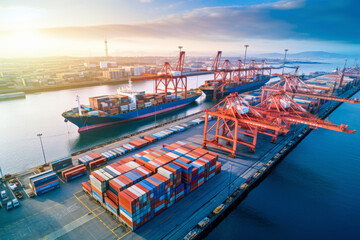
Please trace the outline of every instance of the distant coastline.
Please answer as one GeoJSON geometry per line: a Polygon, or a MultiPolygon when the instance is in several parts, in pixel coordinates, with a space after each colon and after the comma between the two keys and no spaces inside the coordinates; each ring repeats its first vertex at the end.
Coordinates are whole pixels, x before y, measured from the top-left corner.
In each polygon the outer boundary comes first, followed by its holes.
{"type": "Polygon", "coordinates": [[[290,61],[292,62],[288,62],[288,64],[329,64],[331,63],[323,62],[308,61],[290,61]]]}
{"type": "MultiPolygon", "coordinates": [[[[111,80],[109,79],[95,80],[83,82],[67,83],[66,84],[52,85],[33,87],[20,87],[8,89],[4,89],[0,90],[0,94],[14,93],[17,92],[31,93],[42,92],[53,91],[80,88],[94,86],[108,85],[123,84],[127,84],[129,80],[128,81],[128,76],[124,78],[117,79],[111,80]]],[[[191,72],[189,73],[184,74],[188,76],[193,76],[209,74],[208,72],[191,72]]]]}

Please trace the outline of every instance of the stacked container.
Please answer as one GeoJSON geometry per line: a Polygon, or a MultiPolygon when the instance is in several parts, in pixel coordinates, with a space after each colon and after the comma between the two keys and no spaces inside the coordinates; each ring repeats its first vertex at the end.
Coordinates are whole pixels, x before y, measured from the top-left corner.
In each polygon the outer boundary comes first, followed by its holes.
{"type": "MultiPolygon", "coordinates": [[[[113,213],[118,215],[126,224],[134,230],[162,212],[169,207],[180,200],[187,194],[193,191],[202,185],[213,176],[221,171],[221,163],[217,162],[218,155],[179,141],[169,145],[163,145],[163,148],[158,150],[149,149],[120,160],[100,170],[94,171],[90,177],[92,195],[100,201],[105,203],[106,207],[113,213]]],[[[83,188],[87,187],[86,183],[83,188]]]]}
{"type": "Polygon", "coordinates": [[[59,188],[59,183],[57,175],[53,172],[49,170],[42,173],[40,173],[30,177],[29,178],[30,183],[29,184],[34,193],[38,196],[55,189],[59,188]]]}
{"type": "Polygon", "coordinates": [[[84,164],[85,166],[89,166],[89,163],[93,161],[103,157],[103,156],[95,152],[94,152],[79,158],[78,160],[79,164],[84,164]]]}
{"type": "Polygon", "coordinates": [[[72,166],[72,158],[70,157],[67,157],[63,158],[53,161],[50,163],[52,171],[56,172],[61,171],[61,170],[69,167],[72,166]]]}
{"type": "Polygon", "coordinates": [[[144,139],[138,138],[140,139],[136,139],[130,142],[129,144],[130,144],[136,147],[137,149],[145,146],[149,144],[150,142],[144,139]]]}
{"type": "Polygon", "coordinates": [[[104,157],[102,157],[89,163],[89,169],[92,170],[93,170],[104,165],[106,165],[106,163],[107,159],[104,157]]]}
{"type": "Polygon", "coordinates": [[[86,166],[85,168],[84,164],[80,164],[80,165],[70,168],[61,172],[63,178],[68,182],[74,179],[84,175],[86,174],[86,166]]]}
{"type": "Polygon", "coordinates": [[[100,169],[95,171],[91,173],[90,178],[91,185],[93,197],[97,199],[98,201],[103,202],[104,202],[104,194],[106,191],[108,186],[108,182],[115,177],[116,177],[116,173],[115,173],[111,171],[106,171],[105,168],[104,169],[100,169]]]}
{"type": "Polygon", "coordinates": [[[90,180],[86,182],[81,183],[83,184],[82,185],[83,190],[87,192],[91,195],[92,195],[92,190],[90,180]]]}

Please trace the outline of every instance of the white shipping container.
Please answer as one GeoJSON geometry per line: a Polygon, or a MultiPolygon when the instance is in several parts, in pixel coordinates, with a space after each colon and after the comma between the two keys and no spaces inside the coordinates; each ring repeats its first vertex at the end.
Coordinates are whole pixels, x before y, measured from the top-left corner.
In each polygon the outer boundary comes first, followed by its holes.
{"type": "Polygon", "coordinates": [[[171,72],[173,76],[181,76],[181,71],[173,71],[171,72]]]}
{"type": "Polygon", "coordinates": [[[169,171],[161,167],[162,168],[158,168],[157,171],[159,174],[169,179],[172,179],[172,175],[174,175],[169,171]]]}
{"type": "Polygon", "coordinates": [[[129,110],[129,105],[122,105],[121,107],[121,111],[125,111],[129,110]]]}
{"type": "Polygon", "coordinates": [[[89,110],[88,115],[93,116],[99,116],[99,111],[90,111],[89,110]]]}
{"type": "Polygon", "coordinates": [[[153,104],[151,102],[145,102],[145,107],[149,107],[153,104]]]}

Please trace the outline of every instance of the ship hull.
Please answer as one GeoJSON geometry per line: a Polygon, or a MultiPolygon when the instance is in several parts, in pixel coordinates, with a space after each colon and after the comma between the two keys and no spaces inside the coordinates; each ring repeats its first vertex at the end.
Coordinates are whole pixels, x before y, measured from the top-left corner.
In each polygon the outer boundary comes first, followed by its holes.
{"type": "MultiPolygon", "coordinates": [[[[266,80],[259,81],[238,86],[227,89],[224,93],[224,94],[228,94],[233,92],[237,92],[240,93],[257,89],[266,84],[270,79],[266,79],[266,80]]],[[[212,97],[213,95],[214,90],[212,89],[208,89],[200,88],[206,95],[206,97],[212,97]]],[[[217,92],[217,95],[221,95],[223,93],[221,92],[217,92]]]]}
{"type": "Polygon", "coordinates": [[[145,118],[161,114],[181,108],[189,104],[194,102],[200,95],[193,97],[162,104],[161,105],[153,106],[147,108],[139,109],[138,110],[116,115],[112,116],[107,116],[103,117],[97,116],[66,116],[66,114],[63,114],[63,117],[74,124],[79,127],[78,132],[81,133],[90,130],[96,129],[107,126],[145,118]]]}

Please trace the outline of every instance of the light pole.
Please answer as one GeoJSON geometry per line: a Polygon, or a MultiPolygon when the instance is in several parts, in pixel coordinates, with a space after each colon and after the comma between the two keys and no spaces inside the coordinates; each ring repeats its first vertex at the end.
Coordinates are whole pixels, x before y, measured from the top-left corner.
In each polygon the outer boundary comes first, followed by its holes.
{"type": "Polygon", "coordinates": [[[43,135],[40,133],[36,135],[39,137],[41,146],[44,159],[46,165],[46,162],[47,164],[45,154],[44,150],[41,136],[43,135]]]}
{"type": "Polygon", "coordinates": [[[178,47],[180,51],[180,55],[181,53],[181,49],[182,51],[183,46],[178,46],[178,47]]]}
{"type": "Polygon", "coordinates": [[[283,65],[282,74],[284,74],[284,70],[286,61],[286,57],[287,55],[288,49],[284,49],[285,52],[284,57],[284,61],[283,65]]]}
{"type": "Polygon", "coordinates": [[[246,62],[247,48],[250,46],[248,45],[244,45],[245,49],[244,63],[245,75],[245,82],[247,79],[247,73],[246,66],[246,62]]]}
{"type": "Polygon", "coordinates": [[[244,67],[246,63],[247,49],[249,46],[250,45],[244,45],[245,49],[244,63],[244,67]]]}

